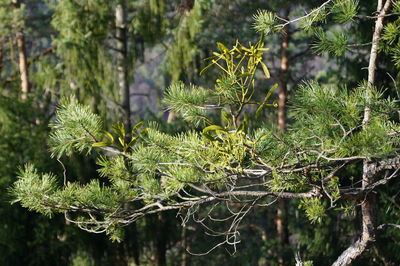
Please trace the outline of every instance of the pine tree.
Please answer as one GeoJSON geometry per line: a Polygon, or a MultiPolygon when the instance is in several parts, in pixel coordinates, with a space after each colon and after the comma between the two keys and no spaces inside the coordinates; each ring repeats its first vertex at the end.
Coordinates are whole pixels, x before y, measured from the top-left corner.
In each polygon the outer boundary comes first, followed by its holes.
{"type": "MultiPolygon", "coordinates": [[[[347,248],[335,261],[333,265],[347,265],[364,253],[367,247],[373,244],[377,230],[394,224],[385,222],[379,226],[375,221],[376,195],[383,185],[397,181],[399,165],[399,137],[398,102],[388,97],[378,88],[375,77],[377,65],[378,44],[395,41],[394,26],[384,27],[384,19],[393,15],[396,24],[398,5],[390,0],[378,1],[377,16],[372,17],[375,23],[369,56],[368,79],[350,90],[340,84],[325,86],[315,81],[304,82],[297,91],[291,110],[295,123],[289,126],[286,134],[279,134],[272,128],[265,126],[249,127],[249,121],[266,109],[274,108],[270,98],[276,85],[261,100],[256,97],[255,78],[261,73],[269,79],[269,69],[263,61],[265,35],[273,31],[278,31],[297,21],[303,30],[315,34],[317,41],[313,49],[318,52],[327,52],[340,57],[354,44],[349,44],[350,37],[342,32],[327,32],[321,27],[328,18],[343,24],[358,17],[359,1],[328,1],[301,17],[288,21],[266,11],[256,20],[256,28],[262,35],[256,44],[242,45],[239,41],[229,48],[220,42],[204,71],[214,67],[221,72],[213,89],[176,82],[166,90],[164,101],[171,109],[192,124],[192,129],[174,136],[161,131],[156,124],[136,124],[129,133],[121,122],[116,124],[107,132],[101,118],[71,97],[59,106],[56,119],[52,125],[51,143],[53,156],[59,159],[74,152],[90,153],[96,150],[100,175],[109,181],[103,185],[97,178],[84,185],[69,181],[64,175],[62,187],[54,175],[49,173],[42,174],[32,165],[27,165],[22,169],[13,190],[14,197],[25,207],[49,216],[57,212],[64,213],[67,220],[90,232],[106,232],[114,240],[122,240],[122,228],[144,216],[169,210],[180,210],[184,225],[191,219],[203,226],[220,241],[210,251],[224,244],[234,250],[240,241],[239,224],[255,206],[269,206],[279,198],[300,199],[299,206],[312,224],[323,222],[328,208],[360,204],[361,233],[358,240],[347,248]],[[228,217],[213,217],[220,202],[227,205],[228,217]],[[213,224],[228,220],[229,226],[222,232],[213,230],[213,224]],[[205,217],[197,217],[200,208],[208,208],[205,217]],[[257,106],[256,114],[251,114],[248,106],[257,106]],[[215,113],[222,117],[223,123],[218,124],[215,113]],[[354,179],[345,174],[352,171],[354,179]]],[[[385,49],[397,65],[396,49],[385,49]]]]}

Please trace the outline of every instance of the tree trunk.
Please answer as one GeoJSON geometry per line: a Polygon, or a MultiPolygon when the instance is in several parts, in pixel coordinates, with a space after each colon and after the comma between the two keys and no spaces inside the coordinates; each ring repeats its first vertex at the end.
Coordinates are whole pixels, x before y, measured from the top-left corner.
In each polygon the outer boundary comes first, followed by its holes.
{"type": "MultiPolygon", "coordinates": [[[[281,62],[279,76],[278,120],[278,129],[281,133],[285,130],[286,126],[286,116],[287,108],[286,104],[287,98],[287,75],[289,68],[289,61],[287,53],[290,38],[288,26],[285,26],[282,31],[281,54],[281,62]]],[[[279,265],[285,265],[284,256],[284,252],[285,246],[289,245],[287,218],[287,208],[286,203],[283,199],[279,199],[278,203],[276,223],[276,228],[279,247],[278,261],[279,265]]],[[[290,9],[286,8],[284,11],[284,18],[288,20],[290,9]]]]}
{"type": "MultiPolygon", "coordinates": [[[[375,240],[376,222],[376,195],[369,193],[366,197],[361,200],[362,228],[360,239],[354,243],[341,254],[339,258],[332,264],[336,266],[343,265],[349,265],[366,250],[367,247],[375,240]]],[[[383,23],[384,17],[387,13],[393,0],[387,0],[383,6],[383,0],[378,0],[377,11],[379,15],[376,20],[374,29],[368,69],[368,87],[366,91],[367,97],[367,103],[364,112],[363,126],[367,125],[370,121],[371,115],[371,110],[368,101],[369,98],[371,87],[375,85],[375,79],[378,49],[378,44],[383,28],[383,23]]],[[[364,189],[374,182],[376,178],[376,176],[369,166],[369,161],[365,159],[363,163],[362,188],[364,189]]]]}
{"type": "MultiPolygon", "coordinates": [[[[282,30],[281,56],[281,62],[279,76],[279,87],[278,110],[278,128],[280,131],[284,131],[286,127],[286,113],[287,105],[286,107],[287,95],[287,75],[289,68],[289,61],[287,53],[290,37],[288,26],[285,26],[282,30]]],[[[285,10],[285,14],[284,18],[287,19],[290,11],[288,7],[285,10]]]]}
{"type": "MultiPolygon", "coordinates": [[[[30,91],[28,71],[28,66],[26,52],[25,44],[25,40],[23,30],[22,28],[19,28],[16,33],[16,39],[18,51],[19,64],[19,68],[21,84],[21,99],[24,100],[27,98],[27,95],[30,91]]],[[[13,5],[15,10],[16,9],[20,9],[21,4],[22,0],[12,0],[13,5]]]]}
{"type": "Polygon", "coordinates": [[[287,219],[287,205],[284,199],[278,199],[277,217],[275,222],[276,224],[277,238],[279,246],[278,249],[278,261],[279,265],[286,265],[285,259],[284,252],[286,246],[289,245],[289,238],[287,219]]]}
{"type": "Polygon", "coordinates": [[[182,241],[182,245],[183,251],[181,258],[181,266],[187,266],[190,264],[189,261],[189,257],[187,251],[188,246],[187,235],[187,228],[184,226],[182,226],[181,237],[182,241]]]}
{"type": "Polygon", "coordinates": [[[166,264],[166,260],[167,240],[167,234],[168,234],[167,230],[166,221],[163,213],[158,213],[157,216],[157,222],[156,226],[157,234],[155,250],[156,251],[155,253],[156,265],[161,266],[167,265],[166,264]]]}
{"type": "Polygon", "coordinates": [[[195,2],[195,0],[181,0],[181,2],[179,8],[178,8],[180,12],[186,15],[188,15],[188,14],[194,6],[195,2]]]}
{"type": "Polygon", "coordinates": [[[128,226],[125,230],[125,238],[129,241],[124,241],[123,244],[123,253],[125,257],[125,259],[129,258],[133,258],[134,265],[136,266],[140,265],[140,250],[138,242],[138,235],[136,222],[134,222],[128,226]]]}
{"type": "MultiPolygon", "coordinates": [[[[118,87],[120,99],[120,104],[122,108],[123,112],[123,119],[125,126],[126,130],[129,135],[132,128],[131,117],[130,92],[129,84],[128,79],[128,60],[127,62],[128,55],[127,46],[128,40],[127,36],[126,15],[126,9],[124,1],[119,1],[117,5],[115,10],[116,42],[116,63],[117,71],[118,87]]],[[[133,251],[132,252],[134,261],[136,265],[140,265],[140,251],[137,239],[137,228],[135,222],[130,225],[131,242],[133,242],[132,247],[133,251]]]]}
{"type": "Polygon", "coordinates": [[[131,116],[130,95],[130,91],[129,87],[127,73],[128,75],[127,66],[127,39],[126,16],[126,12],[125,7],[122,1],[117,4],[115,12],[116,22],[116,35],[117,65],[118,87],[119,89],[120,103],[123,110],[124,122],[126,126],[128,132],[130,132],[131,126],[131,122],[130,120],[131,116]]]}

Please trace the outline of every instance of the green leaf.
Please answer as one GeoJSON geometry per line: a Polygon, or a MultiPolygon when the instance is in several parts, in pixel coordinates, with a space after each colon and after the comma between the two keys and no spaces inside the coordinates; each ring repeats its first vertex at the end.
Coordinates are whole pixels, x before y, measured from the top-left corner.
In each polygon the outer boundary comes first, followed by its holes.
{"type": "Polygon", "coordinates": [[[244,118],[242,122],[239,126],[238,129],[238,131],[242,131],[247,134],[248,132],[248,115],[246,111],[244,114],[244,118]]]}
{"type": "Polygon", "coordinates": [[[227,111],[223,109],[221,112],[222,118],[222,120],[226,122],[227,124],[227,128],[230,128],[232,125],[232,121],[230,116],[227,111]]]}
{"type": "Polygon", "coordinates": [[[264,103],[266,103],[266,102],[270,97],[274,91],[275,91],[278,86],[278,83],[277,83],[275,84],[274,84],[268,92],[266,96],[265,95],[264,103]]]}
{"type": "Polygon", "coordinates": [[[249,53],[253,52],[248,48],[244,47],[246,46],[241,45],[241,49],[249,53]]]}
{"type": "Polygon", "coordinates": [[[203,129],[203,133],[205,133],[209,131],[222,131],[226,132],[226,130],[220,126],[216,125],[210,125],[203,129]]]}
{"type": "Polygon", "coordinates": [[[216,141],[217,139],[206,132],[203,132],[202,135],[203,137],[211,141],[216,141]]]}
{"type": "Polygon", "coordinates": [[[117,135],[122,138],[125,137],[125,127],[123,123],[121,122],[117,122],[116,124],[112,125],[112,127],[117,135]]]}
{"type": "Polygon", "coordinates": [[[237,78],[241,78],[245,77],[252,76],[252,73],[246,72],[244,73],[243,73],[237,76],[237,78]]]}
{"type": "Polygon", "coordinates": [[[122,147],[126,146],[125,145],[125,141],[120,137],[118,139],[120,144],[121,144],[122,147]]]}
{"type": "MultiPolygon", "coordinates": [[[[261,112],[265,106],[272,106],[269,104],[267,104],[268,99],[269,99],[272,94],[276,89],[278,86],[277,82],[276,85],[275,83],[268,92],[265,97],[263,102],[258,108],[256,112],[256,117],[258,118],[261,112]]],[[[275,106],[274,104],[273,106],[275,106]]]]}
{"type": "Polygon", "coordinates": [[[260,115],[264,107],[264,104],[262,104],[257,108],[256,113],[256,117],[257,119],[260,115]]]}
{"type": "Polygon", "coordinates": [[[93,143],[92,146],[93,147],[102,147],[110,145],[109,144],[105,142],[95,142],[97,143],[93,143]]]}
{"type": "Polygon", "coordinates": [[[260,63],[262,67],[264,74],[266,78],[270,78],[270,73],[266,65],[261,61],[260,62],[260,63]]]}
{"type": "Polygon", "coordinates": [[[215,64],[213,63],[210,64],[205,67],[200,71],[200,75],[201,75],[205,72],[212,66],[215,64]]]}
{"type": "Polygon", "coordinates": [[[139,128],[145,123],[141,121],[137,123],[133,126],[132,131],[132,135],[134,135],[138,129],[139,128]]]}
{"type": "Polygon", "coordinates": [[[220,51],[224,53],[228,53],[229,51],[229,49],[223,44],[219,42],[217,42],[217,45],[220,51]]]}
{"type": "Polygon", "coordinates": [[[114,143],[114,138],[110,132],[103,130],[102,130],[99,132],[107,136],[111,141],[111,143],[114,143]]]}

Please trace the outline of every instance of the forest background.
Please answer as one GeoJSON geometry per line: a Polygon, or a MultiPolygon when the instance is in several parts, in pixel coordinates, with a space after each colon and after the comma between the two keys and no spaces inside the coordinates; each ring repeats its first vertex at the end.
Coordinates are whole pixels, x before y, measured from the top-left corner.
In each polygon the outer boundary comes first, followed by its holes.
{"type": "MultiPolygon", "coordinates": [[[[106,234],[93,234],[80,230],[58,213],[50,218],[29,211],[18,204],[9,204],[16,199],[9,191],[20,173],[17,168],[32,162],[38,168],[62,176],[67,172],[69,180],[87,184],[94,178],[102,178],[95,155],[73,154],[60,160],[50,157],[49,144],[50,124],[56,120],[56,109],[64,97],[74,96],[77,101],[87,106],[109,126],[120,120],[129,128],[141,121],[156,123],[163,132],[174,134],[186,131],[191,125],[162,101],[165,90],[180,81],[212,88],[218,75],[218,68],[210,68],[200,76],[200,71],[210,63],[203,60],[213,55],[219,41],[230,48],[239,40],[242,44],[257,43],[264,28],[256,28],[261,19],[267,25],[271,17],[259,10],[270,10],[286,21],[300,17],[329,2],[339,9],[335,20],[326,22],[327,13],[320,14],[311,21],[287,24],[278,31],[265,36],[264,47],[269,48],[263,59],[269,70],[261,69],[256,72],[256,96],[264,97],[276,83],[276,89],[268,100],[279,105],[266,106],[250,118],[252,125],[265,124],[283,133],[290,124],[295,124],[294,114],[286,109],[292,104],[300,87],[315,86],[305,81],[313,80],[322,86],[334,86],[357,87],[366,76],[376,12],[376,1],[303,1],[185,0],[179,1],[153,0],[120,1],[90,0],[40,1],[2,0],[0,4],[0,69],[1,73],[0,118],[0,265],[198,265],[212,261],[214,265],[294,265],[297,253],[306,261],[313,261],[314,265],[322,265],[333,262],[359,235],[360,213],[359,206],[324,206],[324,216],[302,211],[300,200],[290,201],[280,199],[276,205],[265,207],[257,206],[250,211],[240,225],[240,242],[235,253],[222,246],[203,256],[192,255],[207,252],[217,243],[195,222],[182,226],[175,210],[146,216],[125,227],[123,242],[111,241],[106,234]],[[340,207],[346,211],[335,212],[340,207]],[[309,223],[315,217],[316,223],[309,223]]],[[[398,19],[398,7],[393,0],[393,12],[384,22],[391,24],[384,33],[380,48],[377,86],[383,88],[385,97],[399,98],[397,89],[399,60],[398,19]]],[[[360,265],[398,265],[400,260],[398,243],[400,236],[397,228],[388,228],[376,239],[375,244],[356,261],[360,265]]],[[[379,219],[392,224],[399,224],[398,182],[390,181],[391,186],[379,194],[379,219]]],[[[226,210],[216,208],[222,215],[226,210]]],[[[351,176],[354,169],[346,169],[351,176]]]]}

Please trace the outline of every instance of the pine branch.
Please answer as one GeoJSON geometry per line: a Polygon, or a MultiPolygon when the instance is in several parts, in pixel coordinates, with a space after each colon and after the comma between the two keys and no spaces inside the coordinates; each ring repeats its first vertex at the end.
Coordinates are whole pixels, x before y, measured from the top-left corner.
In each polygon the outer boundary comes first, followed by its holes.
{"type": "Polygon", "coordinates": [[[313,15],[317,14],[326,6],[334,0],[328,0],[318,7],[314,9],[310,12],[303,16],[296,18],[292,20],[290,20],[282,24],[277,25],[277,27],[283,28],[288,25],[307,18],[313,15]]]}
{"type": "Polygon", "coordinates": [[[396,228],[399,229],[400,229],[400,225],[399,224],[385,223],[387,224],[382,224],[377,227],[378,230],[380,230],[384,228],[385,227],[391,226],[396,228]]]}
{"type": "MultiPolygon", "coordinates": [[[[334,262],[333,266],[345,265],[349,264],[363,253],[372,240],[373,242],[375,238],[375,227],[374,222],[375,218],[374,207],[374,200],[369,196],[361,203],[362,223],[362,231],[360,239],[343,252],[338,259],[334,262]]],[[[364,109],[364,113],[363,124],[364,126],[370,123],[371,115],[370,102],[368,101],[371,87],[375,85],[375,80],[376,66],[378,51],[378,42],[382,32],[384,15],[387,14],[392,3],[392,0],[387,0],[382,8],[382,1],[378,0],[378,4],[377,11],[380,17],[376,19],[372,40],[372,44],[368,69],[368,87],[366,92],[367,96],[367,104],[364,109]]],[[[375,175],[371,175],[368,161],[364,160],[363,167],[362,186],[365,190],[374,180],[375,175]]]]}

